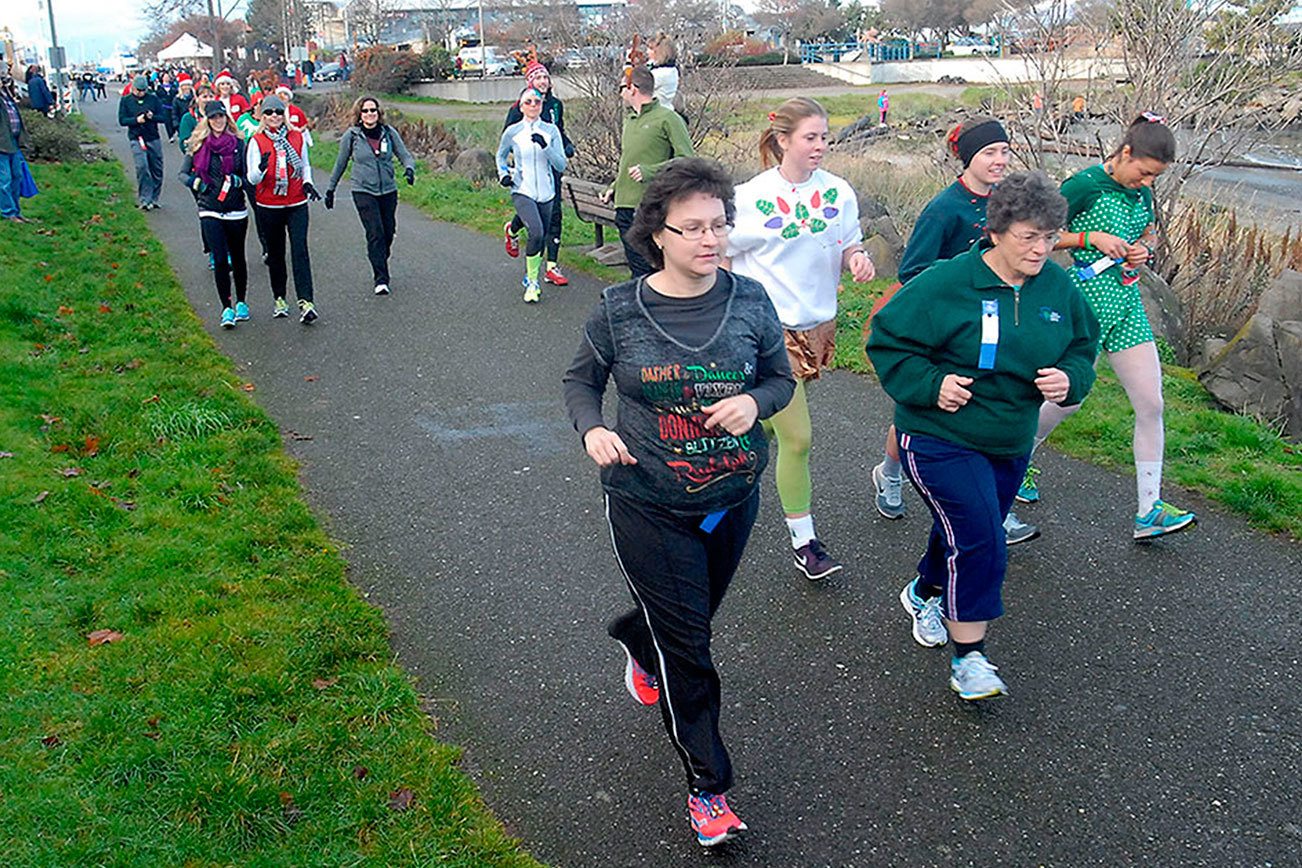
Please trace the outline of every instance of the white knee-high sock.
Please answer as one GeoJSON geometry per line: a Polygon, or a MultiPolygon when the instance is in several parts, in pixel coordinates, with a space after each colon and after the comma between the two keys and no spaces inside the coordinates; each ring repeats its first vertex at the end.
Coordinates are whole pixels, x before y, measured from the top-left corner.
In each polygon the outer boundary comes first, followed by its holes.
{"type": "Polygon", "coordinates": [[[1143,516],[1152,510],[1154,504],[1160,497],[1163,461],[1135,461],[1138,497],[1137,508],[1137,515],[1143,516]]]}

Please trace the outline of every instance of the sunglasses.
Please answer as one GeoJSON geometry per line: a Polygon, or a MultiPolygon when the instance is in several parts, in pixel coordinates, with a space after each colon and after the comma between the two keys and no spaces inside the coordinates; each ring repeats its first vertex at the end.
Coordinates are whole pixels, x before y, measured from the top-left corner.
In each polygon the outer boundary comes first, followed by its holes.
{"type": "Polygon", "coordinates": [[[285,111],[278,109],[264,109],[263,112],[264,115],[283,115],[285,111]]]}
{"type": "Polygon", "coordinates": [[[364,107],[360,109],[360,113],[365,114],[378,114],[378,108],[370,107],[364,107]]]}

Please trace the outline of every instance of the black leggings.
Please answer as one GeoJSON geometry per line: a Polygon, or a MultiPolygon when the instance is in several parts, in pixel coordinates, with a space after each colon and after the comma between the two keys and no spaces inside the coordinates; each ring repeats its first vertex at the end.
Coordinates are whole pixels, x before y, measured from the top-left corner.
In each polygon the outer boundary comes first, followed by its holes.
{"type": "Polygon", "coordinates": [[[353,191],[352,195],[357,212],[365,230],[368,258],[372,267],[374,285],[388,284],[390,280],[388,262],[396,229],[396,210],[398,195],[396,191],[380,195],[353,191]]]}
{"type": "Polygon", "coordinates": [[[288,277],[285,259],[287,235],[296,295],[300,301],[313,301],[313,283],[307,239],[309,220],[307,202],[284,208],[260,206],[254,212],[260,234],[266,245],[270,281],[274,298],[286,298],[288,277]]]}
{"type": "MultiPolygon", "coordinates": [[[[546,244],[546,258],[548,262],[557,262],[562,230],[562,199],[560,194],[562,173],[553,171],[554,190],[555,194],[551,201],[550,218],[548,225],[546,244]]],[[[512,219],[510,228],[511,234],[516,234],[526,225],[518,213],[512,219]]]]}
{"type": "Polygon", "coordinates": [[[540,202],[520,194],[511,194],[517,213],[517,219],[521,220],[528,233],[528,238],[525,252],[527,257],[542,253],[548,234],[548,229],[552,214],[552,207],[556,199],[540,202]]]}
{"type": "Polygon", "coordinates": [[[214,260],[214,278],[218,295],[224,308],[233,307],[231,295],[231,278],[234,277],[236,299],[242,302],[246,300],[247,286],[247,266],[245,254],[245,239],[248,222],[247,218],[230,220],[204,216],[200,218],[201,230],[205,243],[209,248],[214,260]]]}

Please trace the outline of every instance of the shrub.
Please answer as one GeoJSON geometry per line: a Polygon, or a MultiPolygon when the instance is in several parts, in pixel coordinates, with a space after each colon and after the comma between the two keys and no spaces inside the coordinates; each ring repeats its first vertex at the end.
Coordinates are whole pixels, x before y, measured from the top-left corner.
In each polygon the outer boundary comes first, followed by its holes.
{"type": "Polygon", "coordinates": [[[706,44],[702,51],[704,66],[708,58],[734,58],[752,56],[758,56],[769,52],[769,46],[765,43],[747,36],[739,31],[729,31],[719,35],[706,44]]]}
{"type": "Polygon", "coordinates": [[[28,141],[23,155],[30,161],[57,162],[79,161],[83,159],[81,143],[86,137],[81,127],[63,117],[49,118],[35,111],[21,110],[23,124],[27,131],[28,141]]]}
{"type": "Polygon", "coordinates": [[[427,79],[444,80],[451,78],[454,71],[453,57],[445,47],[439,44],[430,44],[421,55],[421,68],[422,76],[427,79]]]}
{"type": "Polygon", "coordinates": [[[359,51],[356,57],[354,70],[351,77],[351,83],[354,89],[376,93],[401,93],[407,90],[411,83],[422,77],[424,66],[423,56],[412,52],[399,51],[378,44],[359,51]]]}

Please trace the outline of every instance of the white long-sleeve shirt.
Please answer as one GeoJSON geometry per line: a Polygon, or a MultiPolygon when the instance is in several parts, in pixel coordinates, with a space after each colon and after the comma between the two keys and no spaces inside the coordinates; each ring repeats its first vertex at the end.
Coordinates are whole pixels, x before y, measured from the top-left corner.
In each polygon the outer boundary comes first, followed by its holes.
{"type": "Polygon", "coordinates": [[[785,329],[806,330],[835,318],[843,252],[863,241],[856,195],[850,183],[821,169],[815,171],[804,184],[792,184],[774,166],[736,188],[735,229],[729,234],[727,251],[734,272],[756,279],[765,287],[785,329]]]}
{"type": "Polygon", "coordinates": [[[562,135],[556,126],[540,119],[532,122],[525,119],[507,127],[503,132],[497,154],[497,166],[500,177],[509,176],[512,180],[512,193],[526,196],[540,202],[550,201],[558,194],[553,181],[553,171],[564,172],[567,162],[564,152],[562,135]],[[539,147],[532,138],[537,133],[547,142],[546,147],[539,147]],[[510,155],[514,155],[514,167],[507,163],[510,155]]]}

